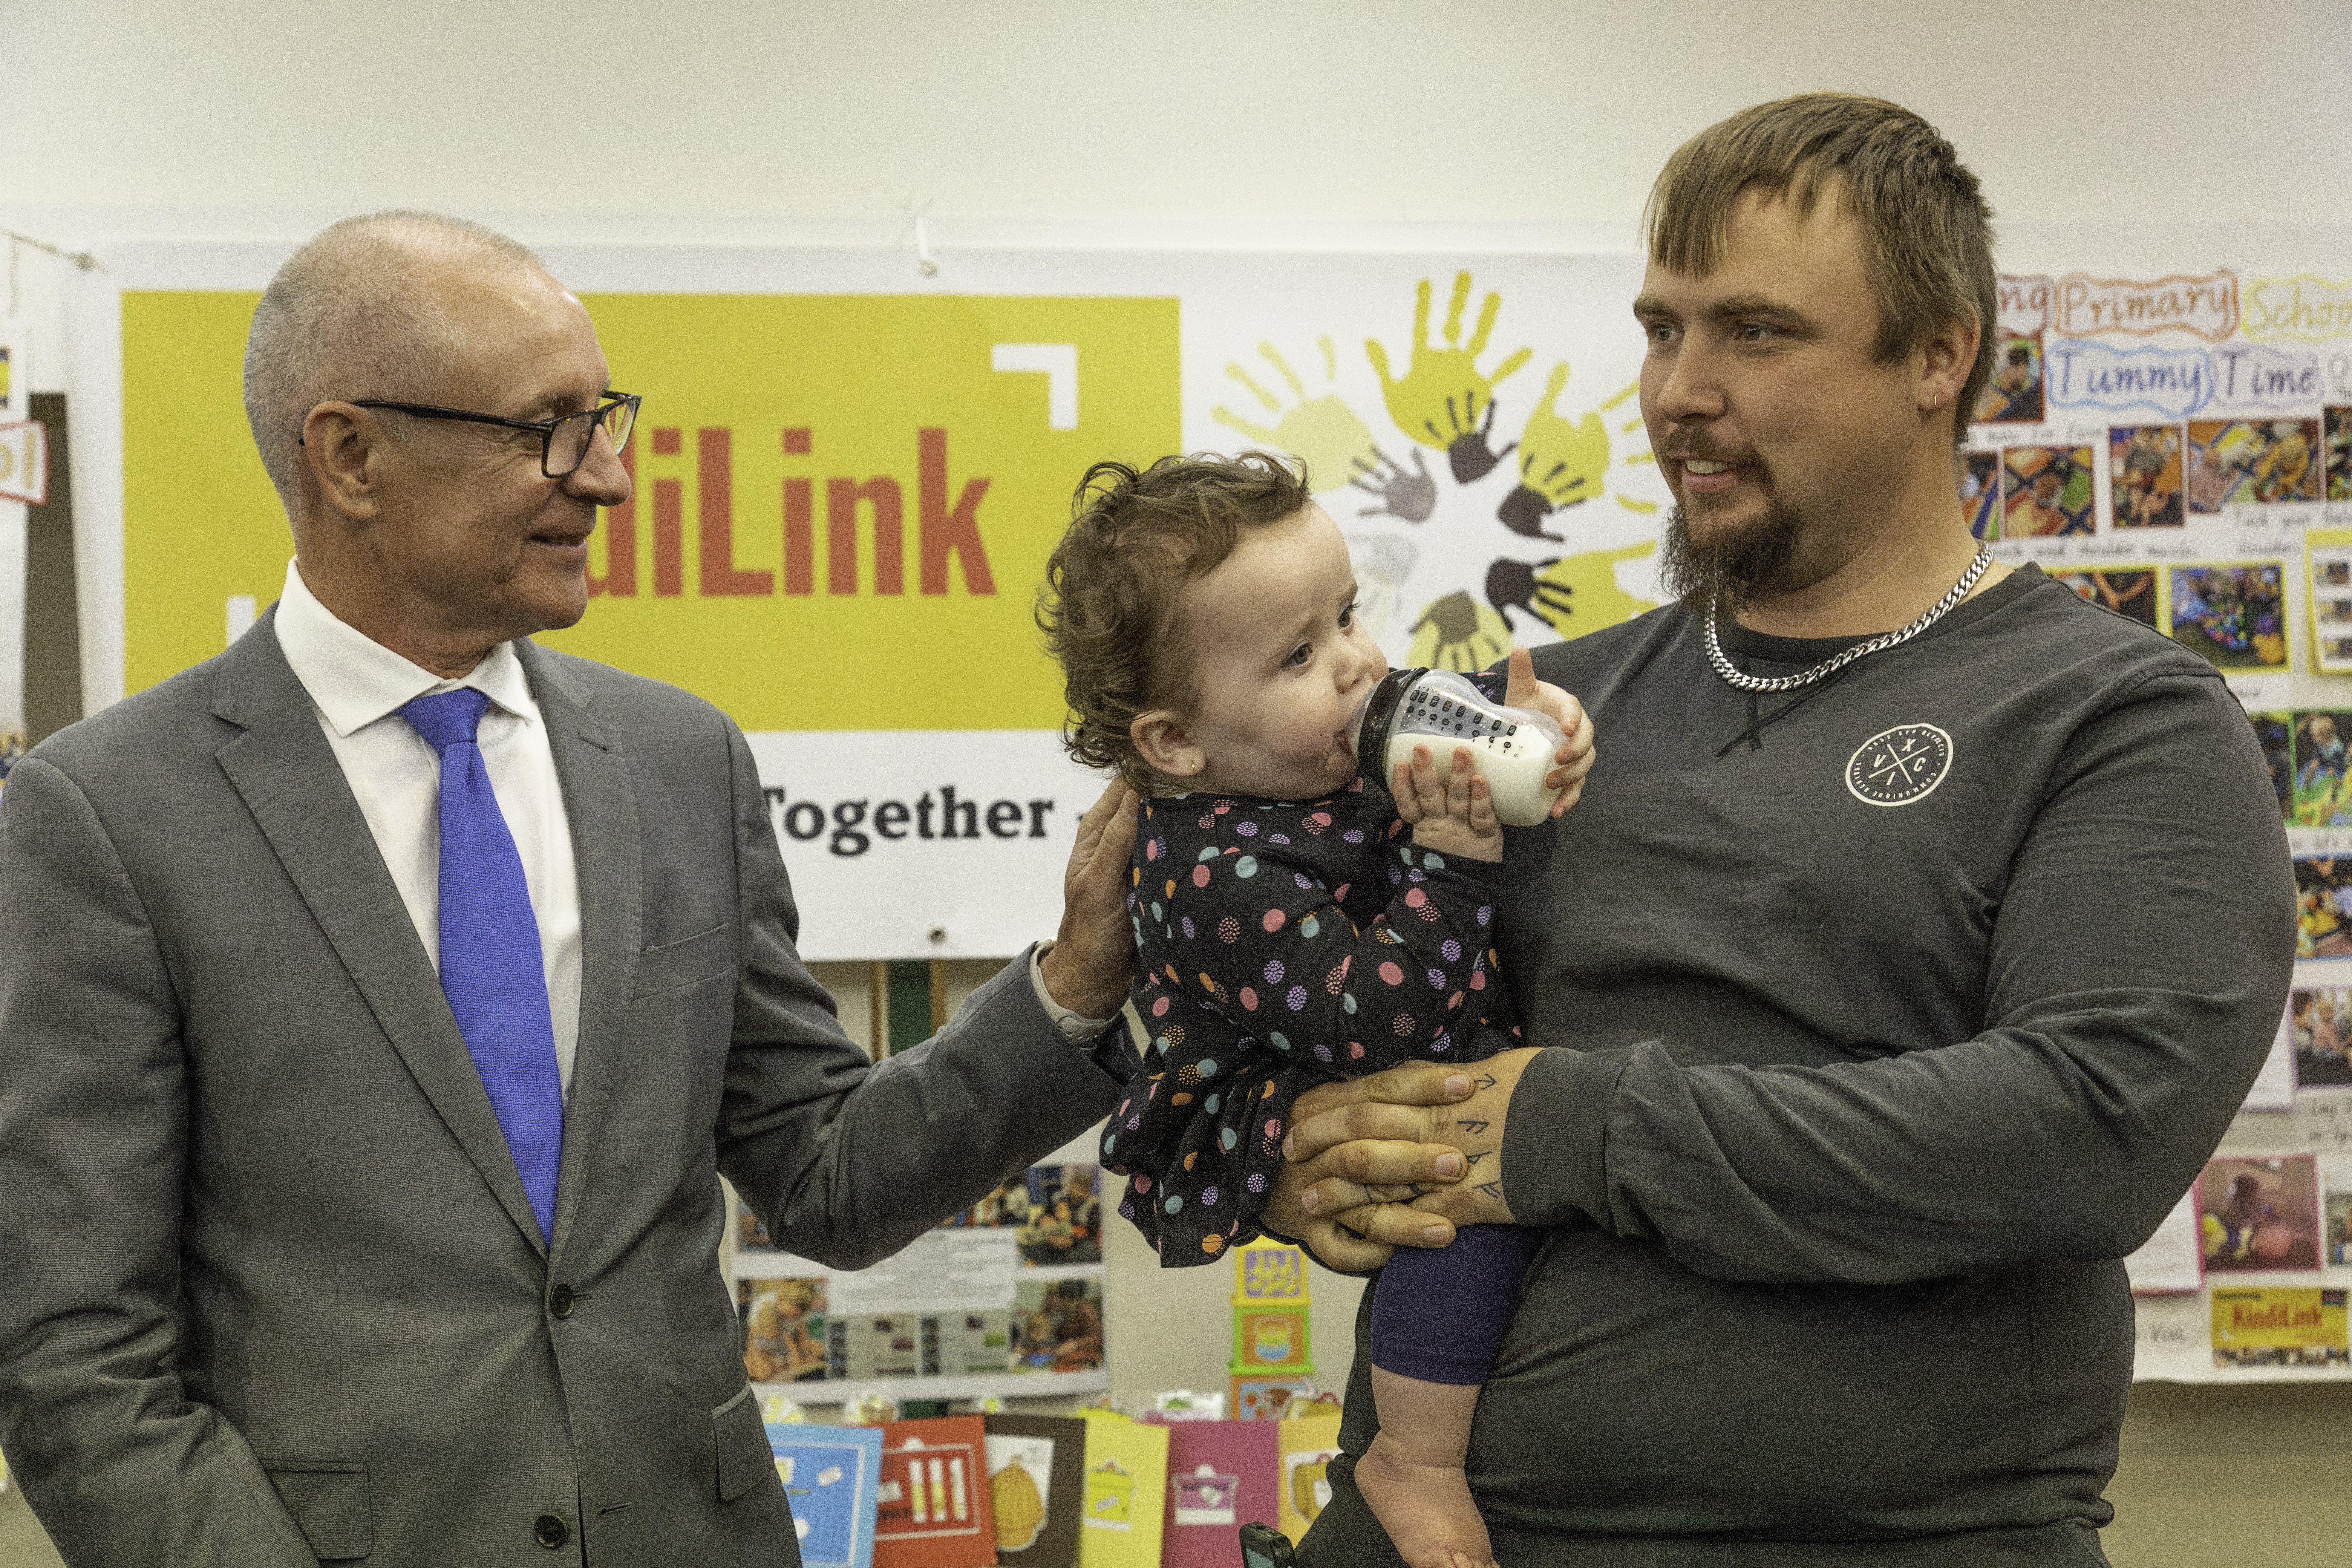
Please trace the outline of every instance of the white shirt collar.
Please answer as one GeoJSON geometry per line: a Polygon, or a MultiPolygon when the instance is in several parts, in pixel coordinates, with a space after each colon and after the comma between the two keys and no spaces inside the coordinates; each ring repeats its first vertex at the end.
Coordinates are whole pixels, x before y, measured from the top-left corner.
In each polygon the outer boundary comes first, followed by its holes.
{"type": "Polygon", "coordinates": [[[309,589],[295,562],[290,560],[273,628],[290,668],[340,738],[392,715],[419,695],[464,688],[478,689],[501,710],[529,723],[540,717],[527,677],[510,642],[497,644],[474,669],[461,679],[446,679],[415,664],[337,618],[309,589]]]}

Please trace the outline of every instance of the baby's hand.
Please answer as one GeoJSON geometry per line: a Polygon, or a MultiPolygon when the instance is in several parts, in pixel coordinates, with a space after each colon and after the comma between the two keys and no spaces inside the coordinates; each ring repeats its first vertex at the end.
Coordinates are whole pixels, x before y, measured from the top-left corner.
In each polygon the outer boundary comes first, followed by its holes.
{"type": "Polygon", "coordinates": [[[1506,704],[1545,713],[1559,725],[1566,739],[1555,755],[1555,767],[1546,777],[1546,786],[1563,790],[1549,811],[1556,819],[1576,803],[1596,757],[1591,721],[1577,699],[1563,689],[1535,679],[1530,653],[1523,647],[1514,647],[1509,657],[1506,704]]]}
{"type": "Polygon", "coordinates": [[[1501,860],[1503,837],[1486,782],[1473,773],[1470,748],[1457,745],[1447,781],[1440,784],[1433,755],[1426,745],[1415,744],[1410,763],[1401,763],[1392,770],[1391,789],[1401,817],[1413,827],[1413,840],[1418,848],[1493,863],[1501,860]]]}

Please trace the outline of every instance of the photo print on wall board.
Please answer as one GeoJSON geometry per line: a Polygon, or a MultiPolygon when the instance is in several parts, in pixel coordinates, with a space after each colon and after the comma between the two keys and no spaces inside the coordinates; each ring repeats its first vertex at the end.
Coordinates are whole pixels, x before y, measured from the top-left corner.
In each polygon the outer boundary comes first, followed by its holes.
{"type": "Polygon", "coordinates": [[[2047,574],[2074,591],[2083,599],[2154,628],[2157,623],[2156,573],[2151,569],[2121,571],[2081,571],[2050,570],[2047,574]]]}
{"type": "Polygon", "coordinates": [[[2006,539],[2094,533],[2093,505],[2094,497],[2093,448],[2087,447],[2006,448],[2002,455],[2002,537],[2006,539]]]}
{"type": "Polygon", "coordinates": [[[2168,635],[2222,669],[2283,668],[2288,662],[2281,567],[2276,562],[2164,567],[2168,635]]]}
{"type": "Polygon", "coordinates": [[[2352,773],[2352,711],[2317,710],[2293,714],[2294,791],[2289,820],[2298,826],[2326,826],[2352,823],[2352,784],[2347,784],[2347,774],[2352,773]]]}
{"type": "Polygon", "coordinates": [[[2346,1289],[2291,1288],[2216,1289],[2211,1293],[2213,1355],[2216,1368],[2341,1368],[2352,1363],[2347,1349],[2346,1289]]]}
{"type": "Polygon", "coordinates": [[[2190,512],[2217,513],[2229,505],[2311,501],[2318,500],[2321,463],[2318,420],[2268,420],[2192,421],[2187,426],[2186,487],[2190,512]]]}
{"type": "Polygon", "coordinates": [[[2320,1269],[2320,1215],[2315,1161],[2309,1155],[2225,1157],[2208,1163],[2199,1183],[2201,1243],[2207,1275],[2235,1272],[2300,1271],[2320,1269]]]}
{"type": "Polygon", "coordinates": [[[2183,438],[2179,426],[2113,426],[2108,433],[2110,458],[2110,528],[2182,526],[2185,522],[2185,500],[2183,490],[2183,438]]]}
{"type": "Polygon", "coordinates": [[[1958,474],[1960,507],[1974,539],[1997,542],[2000,539],[2000,456],[1995,452],[1962,452],[1958,474]]]}
{"type": "Polygon", "coordinates": [[[2298,893],[2296,958],[2352,957],[2352,857],[2304,857],[2294,861],[2298,893]]]}
{"type": "Polygon", "coordinates": [[[826,1279],[815,1278],[737,1279],[738,1304],[744,1334],[743,1352],[747,1376],[757,1383],[821,1380],[826,1376],[827,1358],[826,1279]]]}
{"type": "Polygon", "coordinates": [[[1979,396],[1973,422],[1982,424],[2013,423],[2038,424],[2044,418],[2043,368],[2040,336],[2011,335],[2000,338],[1995,344],[1994,370],[1979,396]]]}
{"type": "Polygon", "coordinates": [[[2321,675],[2352,675],[2352,528],[2306,528],[2304,536],[2305,560],[2304,575],[2311,644],[2311,666],[2321,675]]]}
{"type": "Polygon", "coordinates": [[[2250,722],[2271,778],[2272,786],[2278,800],[2283,819],[2291,817],[2294,781],[2293,738],[2294,715],[2281,712],[2250,712],[2250,722]]]}
{"type": "Polygon", "coordinates": [[[2294,1079],[2296,1089],[2352,1085],[2352,990],[2333,988],[2293,991],[2290,1005],[2294,1079]]]}

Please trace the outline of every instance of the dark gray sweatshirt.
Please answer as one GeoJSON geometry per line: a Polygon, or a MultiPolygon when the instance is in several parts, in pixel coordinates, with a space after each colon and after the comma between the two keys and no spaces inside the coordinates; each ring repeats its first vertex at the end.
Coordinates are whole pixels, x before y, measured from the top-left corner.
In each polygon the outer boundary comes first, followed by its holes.
{"type": "MultiPolygon", "coordinates": [[[[1676,606],[1537,653],[1538,674],[1580,695],[1595,716],[1599,757],[1580,804],[1559,823],[1511,833],[1498,922],[1503,969],[1544,1047],[1515,1093],[1502,1163],[1507,1200],[1522,1224],[1550,1228],[1478,1409],[1468,1468],[1504,1563],[2095,1562],[2131,1368],[2132,1308],[2122,1264],[2191,1182],[2244,1097],[2279,1024],[2293,954],[2294,882],[2276,798],[2244,714],[2210,666],[2144,626],[2093,606],[2029,566],[1902,647],[1865,658],[1825,686],[1751,701],[1710,670],[1698,621],[1676,606]]],[[[1319,1568],[1395,1562],[1340,1464],[1337,1496],[1300,1559],[1319,1568]]],[[[1754,674],[1789,674],[1847,646],[1767,637],[1726,626],[1726,650],[1754,674]]],[[[1375,1420],[1360,1334],[1345,1444],[1360,1453],[1375,1420]]]]}

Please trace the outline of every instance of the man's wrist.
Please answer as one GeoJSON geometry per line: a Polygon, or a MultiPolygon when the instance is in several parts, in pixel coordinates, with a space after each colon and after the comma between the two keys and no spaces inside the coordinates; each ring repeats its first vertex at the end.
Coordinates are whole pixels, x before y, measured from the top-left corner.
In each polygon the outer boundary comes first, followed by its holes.
{"type": "Polygon", "coordinates": [[[1066,967],[1050,963],[1056,943],[1049,941],[1039,943],[1032,952],[1029,966],[1033,987],[1042,1005],[1065,1035],[1075,1042],[1091,1042],[1106,1032],[1116,1019],[1118,998],[1075,994],[1075,1001],[1102,1006],[1100,1015],[1067,1005],[1062,998],[1074,994],[1066,967]]]}
{"type": "Polygon", "coordinates": [[[1560,1226],[1585,1216],[1613,1234],[1622,1234],[1612,1200],[1607,1155],[1607,1127],[1618,1084],[1638,1047],[1593,1050],[1538,1049],[1529,1056],[1514,1086],[1508,1116],[1503,1131],[1501,1163],[1508,1184],[1508,1205],[1516,1223],[1536,1226],[1560,1226]]]}

